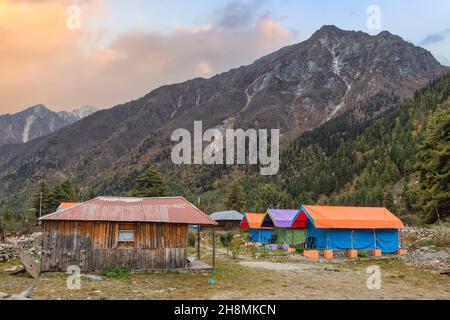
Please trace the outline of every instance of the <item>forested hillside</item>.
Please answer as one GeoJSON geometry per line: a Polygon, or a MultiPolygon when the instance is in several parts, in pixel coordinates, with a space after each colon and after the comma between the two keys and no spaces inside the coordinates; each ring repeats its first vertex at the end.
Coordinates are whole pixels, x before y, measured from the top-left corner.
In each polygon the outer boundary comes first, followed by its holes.
{"type": "MultiPolygon", "coordinates": [[[[290,207],[308,203],[317,203],[343,205],[387,206],[409,223],[426,222],[430,223],[449,216],[450,208],[450,75],[438,79],[416,93],[414,98],[395,107],[387,108],[387,113],[375,120],[369,120],[363,123],[351,122],[356,113],[345,114],[319,128],[301,136],[284,150],[281,156],[281,171],[275,178],[258,177],[255,169],[253,175],[235,174],[234,179],[224,178],[223,190],[237,181],[244,187],[243,195],[246,199],[245,208],[252,211],[261,211],[268,207],[290,207]],[[364,128],[369,121],[373,123],[364,128]]],[[[206,193],[204,207],[217,205],[218,192],[206,193]]],[[[375,97],[371,104],[384,103],[395,103],[395,97],[375,97]]]]}

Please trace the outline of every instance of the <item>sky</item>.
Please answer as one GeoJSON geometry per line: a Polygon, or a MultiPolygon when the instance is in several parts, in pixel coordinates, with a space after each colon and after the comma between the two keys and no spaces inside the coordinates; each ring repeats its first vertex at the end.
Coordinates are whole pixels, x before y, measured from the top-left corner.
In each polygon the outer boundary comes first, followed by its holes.
{"type": "Polygon", "coordinates": [[[386,29],[415,44],[419,44],[430,50],[442,63],[450,65],[450,0],[423,1],[419,0],[342,0],[338,1],[326,0],[137,0],[0,0],[0,114],[17,112],[37,104],[43,104],[56,111],[73,109],[83,105],[92,105],[101,108],[108,108],[143,96],[159,86],[201,77],[207,78],[230,69],[251,63],[262,56],[287,45],[305,40],[321,26],[332,24],[347,30],[360,30],[374,35],[386,29]]]}

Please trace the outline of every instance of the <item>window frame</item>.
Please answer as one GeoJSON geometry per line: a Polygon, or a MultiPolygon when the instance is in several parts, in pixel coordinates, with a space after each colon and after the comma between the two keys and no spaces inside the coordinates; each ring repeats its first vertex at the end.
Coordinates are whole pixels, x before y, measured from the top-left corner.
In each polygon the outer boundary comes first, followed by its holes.
{"type": "Polygon", "coordinates": [[[119,249],[121,248],[125,249],[134,248],[136,247],[136,224],[134,223],[119,223],[118,227],[117,236],[117,246],[119,249]],[[133,240],[120,240],[120,234],[122,233],[132,233],[133,235],[133,240]]]}
{"type": "Polygon", "coordinates": [[[118,233],[118,242],[121,243],[134,243],[135,241],[135,230],[120,230],[119,228],[118,233]],[[120,238],[121,234],[125,234],[124,233],[132,234],[133,236],[133,240],[121,240],[120,238]]]}

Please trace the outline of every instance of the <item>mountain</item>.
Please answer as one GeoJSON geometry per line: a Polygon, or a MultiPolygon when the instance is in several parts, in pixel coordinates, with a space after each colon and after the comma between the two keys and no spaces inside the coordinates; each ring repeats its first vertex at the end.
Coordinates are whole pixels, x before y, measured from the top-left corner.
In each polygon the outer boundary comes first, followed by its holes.
{"type": "Polygon", "coordinates": [[[87,106],[76,109],[71,112],[61,111],[63,112],[53,112],[43,105],[37,105],[15,114],[0,115],[0,145],[22,143],[26,143],[36,138],[46,135],[71,124],[79,120],[96,112],[97,108],[87,106]]]}
{"type": "MultiPolygon", "coordinates": [[[[375,37],[362,32],[345,31],[333,26],[324,26],[304,42],[286,47],[260,59],[248,66],[243,66],[215,76],[209,79],[198,78],[182,83],[164,86],[137,100],[106,110],[100,111],[56,132],[21,145],[0,147],[0,196],[13,195],[19,203],[36,182],[44,178],[50,182],[65,177],[71,178],[91,193],[114,194],[129,190],[131,180],[151,162],[159,163],[166,159],[171,146],[170,137],[175,128],[191,129],[195,120],[203,120],[203,128],[280,128],[286,142],[307,131],[312,130],[346,114],[352,114],[351,121],[364,127],[366,120],[379,116],[393,109],[396,101],[411,97],[416,90],[447,70],[437,62],[429,52],[413,45],[388,32],[383,32],[375,37]]],[[[190,180],[206,189],[211,188],[213,179],[198,175],[195,168],[188,168],[190,180]]],[[[218,168],[211,168],[208,175],[218,168]]]]}

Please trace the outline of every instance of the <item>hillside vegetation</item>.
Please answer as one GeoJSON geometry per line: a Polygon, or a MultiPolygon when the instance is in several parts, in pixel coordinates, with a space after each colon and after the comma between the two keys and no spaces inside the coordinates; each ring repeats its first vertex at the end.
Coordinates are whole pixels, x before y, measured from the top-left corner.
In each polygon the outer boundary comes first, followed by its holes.
{"type": "MultiPolygon", "coordinates": [[[[346,114],[330,122],[319,128],[301,136],[284,149],[281,156],[281,169],[278,176],[271,178],[258,176],[255,168],[224,178],[221,188],[225,190],[236,181],[244,186],[246,201],[245,208],[251,211],[264,211],[268,207],[295,207],[305,203],[321,203],[331,205],[347,205],[386,206],[410,223],[424,222],[429,223],[448,218],[450,209],[450,75],[446,74],[415,93],[414,99],[406,101],[394,108],[388,108],[385,114],[361,123],[353,120],[354,113],[346,114]]],[[[217,203],[222,204],[218,191],[206,193],[204,207],[213,209],[217,203]]],[[[372,104],[383,103],[395,103],[394,98],[384,96],[373,99],[372,104]]],[[[370,112],[366,107],[362,112],[370,112]]]]}

